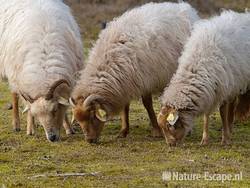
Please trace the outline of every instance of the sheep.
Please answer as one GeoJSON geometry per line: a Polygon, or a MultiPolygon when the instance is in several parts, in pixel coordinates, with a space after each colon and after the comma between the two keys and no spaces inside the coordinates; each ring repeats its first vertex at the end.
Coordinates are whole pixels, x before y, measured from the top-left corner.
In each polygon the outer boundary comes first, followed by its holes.
{"type": "Polygon", "coordinates": [[[221,15],[207,20],[198,21],[195,25],[191,35],[184,47],[184,51],[179,59],[179,66],[169,85],[165,90],[161,98],[162,107],[158,117],[158,124],[162,129],[167,142],[171,145],[175,145],[183,140],[186,135],[192,128],[195,117],[202,114],[209,114],[214,111],[217,106],[219,106],[223,125],[222,132],[222,144],[230,144],[231,129],[235,114],[239,105],[237,102],[238,97],[248,92],[250,88],[250,35],[250,13],[238,13],[231,11],[223,11],[221,15]]]}
{"type": "Polygon", "coordinates": [[[152,127],[152,136],[156,137],[163,136],[159,128],[152,104],[152,94],[163,91],[164,87],[169,81],[178,66],[177,60],[185,42],[191,31],[193,23],[199,19],[199,17],[194,9],[187,3],[149,3],[126,12],[121,16],[108,23],[107,27],[101,31],[99,38],[90,53],[86,67],[81,73],[81,77],[74,88],[69,102],[72,104],[75,118],[79,122],[88,142],[97,142],[105,122],[120,113],[121,116],[122,126],[118,137],[126,137],[129,131],[129,105],[131,100],[142,97],[142,101],[147,111],[152,127]]]}
{"type": "Polygon", "coordinates": [[[36,117],[45,130],[46,136],[49,141],[57,141],[59,138],[59,131],[65,117],[64,125],[68,133],[72,132],[65,114],[68,105],[68,100],[71,91],[75,83],[74,74],[83,68],[83,47],[78,26],[73,17],[69,8],[60,0],[14,0],[10,1],[0,0],[0,64],[0,75],[1,79],[8,80],[12,94],[13,102],[13,126],[16,131],[20,131],[20,124],[18,108],[18,98],[20,95],[28,107],[24,111],[28,111],[27,120],[27,134],[34,134],[34,119],[36,117]]]}

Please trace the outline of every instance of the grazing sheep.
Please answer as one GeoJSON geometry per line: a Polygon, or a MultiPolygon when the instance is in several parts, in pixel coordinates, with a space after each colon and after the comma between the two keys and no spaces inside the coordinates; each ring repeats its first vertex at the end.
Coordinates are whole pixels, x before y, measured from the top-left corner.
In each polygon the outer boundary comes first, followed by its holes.
{"type": "Polygon", "coordinates": [[[13,98],[13,125],[15,130],[20,130],[20,123],[18,109],[18,95],[22,96],[28,106],[25,111],[28,111],[27,126],[27,134],[34,134],[34,117],[36,117],[43,126],[45,130],[47,138],[51,141],[58,141],[60,128],[63,123],[64,115],[66,120],[64,123],[67,132],[71,132],[65,113],[69,96],[74,84],[74,74],[83,67],[82,58],[82,44],[79,29],[68,7],[60,0],[14,0],[8,1],[4,0],[0,0],[0,64],[0,77],[8,80],[13,98]]]}
{"type": "Polygon", "coordinates": [[[250,13],[238,13],[231,11],[224,11],[221,15],[208,20],[201,21],[196,24],[190,38],[184,48],[184,51],[179,60],[180,65],[177,70],[176,74],[172,79],[168,88],[166,88],[162,98],[162,108],[158,118],[158,122],[164,133],[166,140],[170,145],[174,145],[183,139],[187,132],[191,130],[193,126],[193,121],[195,117],[201,114],[210,114],[219,105],[223,124],[222,144],[230,144],[231,125],[234,118],[236,103],[234,99],[248,91],[250,84],[250,31],[250,13]]]}
{"type": "Polygon", "coordinates": [[[193,24],[199,18],[195,10],[188,3],[150,3],[131,10],[125,13],[120,17],[115,19],[106,26],[108,27],[100,33],[99,38],[90,53],[89,59],[86,67],[82,72],[81,77],[73,91],[71,102],[74,107],[74,115],[80,124],[86,135],[87,142],[96,142],[99,136],[105,122],[114,116],[121,112],[122,126],[119,136],[124,138],[128,134],[129,128],[129,105],[131,100],[137,98],[141,97],[144,105],[147,111],[153,128],[152,132],[153,136],[162,136],[152,105],[152,94],[163,90],[165,85],[169,82],[178,65],[177,60],[188,37],[193,24]]]}

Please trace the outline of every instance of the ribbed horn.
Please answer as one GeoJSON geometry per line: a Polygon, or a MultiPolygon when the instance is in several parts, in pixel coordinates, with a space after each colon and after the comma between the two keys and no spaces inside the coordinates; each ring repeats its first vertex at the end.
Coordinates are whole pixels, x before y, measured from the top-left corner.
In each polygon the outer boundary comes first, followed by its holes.
{"type": "Polygon", "coordinates": [[[27,101],[30,103],[32,103],[36,100],[34,99],[27,94],[25,93],[20,92],[21,96],[27,101]]]}
{"type": "Polygon", "coordinates": [[[94,94],[89,96],[88,96],[83,103],[83,106],[87,108],[87,107],[91,105],[92,102],[97,100],[101,98],[101,96],[99,95],[94,94]]]}
{"type": "Polygon", "coordinates": [[[69,81],[64,80],[66,79],[63,79],[56,81],[50,88],[48,92],[45,97],[46,100],[49,100],[53,98],[55,89],[60,85],[64,83],[68,85],[69,86],[70,86],[68,82],[69,81]]]}

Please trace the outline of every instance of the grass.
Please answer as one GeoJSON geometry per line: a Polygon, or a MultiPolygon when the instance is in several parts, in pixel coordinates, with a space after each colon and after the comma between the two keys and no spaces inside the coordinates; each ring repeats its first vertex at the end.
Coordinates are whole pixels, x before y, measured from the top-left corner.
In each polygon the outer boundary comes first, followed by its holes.
{"type": "MultiPolygon", "coordinates": [[[[130,115],[130,121],[131,127],[129,136],[125,139],[117,139],[116,136],[119,131],[120,125],[120,121],[113,121],[107,124],[103,132],[100,144],[96,145],[91,145],[85,142],[79,127],[75,126],[76,134],[72,136],[66,136],[63,130],[61,132],[61,141],[57,143],[50,143],[46,140],[44,131],[39,126],[35,136],[27,136],[25,133],[25,124],[24,116],[22,116],[22,131],[19,133],[13,133],[11,123],[11,112],[4,109],[6,103],[10,102],[10,94],[5,83],[0,83],[0,187],[121,187],[240,187],[250,187],[250,162],[249,158],[250,154],[250,122],[238,123],[235,125],[233,137],[233,145],[224,147],[220,145],[221,129],[220,131],[221,123],[217,112],[214,114],[210,126],[210,144],[202,148],[199,144],[202,133],[202,120],[198,118],[195,127],[191,136],[187,137],[183,145],[175,148],[169,148],[163,139],[157,139],[150,137],[150,129],[146,113],[140,102],[136,101],[132,104],[130,115]],[[227,181],[223,183],[220,181],[207,181],[203,180],[195,181],[162,181],[162,173],[165,171],[184,173],[199,173],[203,174],[206,171],[210,173],[235,174],[242,172],[243,176],[242,181],[227,181]],[[72,172],[78,173],[85,172],[101,172],[98,176],[77,177],[59,178],[61,177],[47,178],[38,178],[32,179],[28,178],[38,174],[57,173],[69,173],[72,172]]],[[[116,3],[109,1],[96,0],[98,5],[89,0],[81,0],[82,5],[71,3],[71,6],[79,24],[84,38],[85,49],[89,48],[96,39],[97,35],[100,30],[100,23],[105,20],[109,20],[125,11],[129,7],[148,1],[140,0],[115,1],[116,3]]],[[[250,6],[249,1],[244,1],[222,0],[216,1],[212,0],[211,9],[218,9],[222,7],[232,8],[236,10],[244,10],[244,7],[250,6]]],[[[205,6],[198,0],[189,0],[193,5],[206,13],[210,12],[209,7],[205,6]]],[[[159,111],[159,103],[156,97],[155,102],[156,113],[159,111]]],[[[85,55],[88,53],[87,49],[85,55]]]]}
{"type": "MultiPolygon", "coordinates": [[[[145,3],[152,2],[165,2],[165,0],[121,0],[123,1],[117,0],[80,0],[80,4],[78,0],[65,0],[66,4],[67,4],[71,7],[73,15],[74,15],[80,27],[82,35],[84,39],[84,43],[87,48],[91,47],[96,39],[99,32],[101,28],[101,23],[105,21],[111,21],[115,17],[119,16],[127,10],[137,6],[139,6],[145,3]]],[[[245,11],[245,8],[250,8],[250,0],[187,0],[187,2],[191,4],[199,13],[200,17],[207,17],[215,14],[222,9],[230,9],[241,12],[245,11]]],[[[173,2],[177,2],[177,0],[167,0],[173,2]]]]}
{"type": "MultiPolygon", "coordinates": [[[[0,84],[1,93],[0,98],[0,127],[0,187],[113,187],[250,187],[250,149],[249,145],[250,141],[250,122],[235,125],[232,146],[220,146],[220,120],[217,113],[213,114],[210,130],[211,140],[209,145],[204,147],[199,146],[202,130],[201,131],[202,120],[198,119],[194,130],[191,136],[187,137],[184,144],[175,148],[169,148],[163,139],[150,138],[150,129],[145,111],[140,102],[136,101],[132,104],[130,115],[131,131],[129,135],[126,139],[117,139],[116,136],[119,130],[119,121],[113,121],[107,124],[103,132],[100,144],[96,145],[92,145],[84,142],[83,135],[77,125],[75,128],[77,132],[74,136],[66,136],[62,129],[61,141],[57,143],[50,143],[46,140],[44,132],[40,126],[35,136],[26,136],[25,131],[25,122],[22,118],[22,131],[19,133],[12,132],[11,121],[11,112],[4,109],[5,104],[10,101],[10,95],[6,84],[0,84]],[[210,173],[236,174],[242,171],[243,177],[242,181],[227,181],[223,183],[220,181],[207,181],[203,180],[195,181],[171,181],[163,182],[162,177],[163,171],[169,171],[183,173],[199,173],[203,174],[206,171],[210,173]],[[75,177],[62,178],[58,177],[28,179],[30,177],[38,174],[55,173],[68,173],[71,172],[100,172],[99,176],[75,177]]],[[[155,106],[157,113],[159,108],[157,99],[155,99],[155,106]]]]}

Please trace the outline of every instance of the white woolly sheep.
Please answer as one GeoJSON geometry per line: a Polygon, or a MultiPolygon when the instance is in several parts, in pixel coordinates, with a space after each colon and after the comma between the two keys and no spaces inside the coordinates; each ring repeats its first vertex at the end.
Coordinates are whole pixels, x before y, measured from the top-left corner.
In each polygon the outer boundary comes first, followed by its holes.
{"type": "Polygon", "coordinates": [[[235,100],[238,96],[245,93],[249,90],[250,82],[250,29],[250,13],[238,13],[231,11],[224,11],[221,15],[208,20],[198,21],[195,25],[192,34],[184,48],[184,51],[179,60],[179,66],[169,85],[166,89],[162,97],[162,108],[158,118],[158,122],[164,133],[166,140],[170,145],[174,145],[183,139],[186,134],[193,128],[193,121],[195,117],[201,114],[210,114],[219,105],[223,124],[222,144],[230,144],[231,127],[234,117],[236,103],[235,100]]]}
{"type": "MultiPolygon", "coordinates": [[[[20,123],[18,113],[18,95],[22,95],[27,102],[28,108],[27,134],[34,134],[34,117],[36,117],[43,126],[45,130],[47,138],[51,141],[56,141],[59,137],[59,131],[64,119],[67,102],[74,84],[74,74],[83,67],[82,56],[83,49],[79,29],[68,7],[60,0],[14,0],[8,1],[4,0],[0,0],[0,64],[0,77],[8,80],[13,97],[13,125],[15,130],[20,130],[20,123]]],[[[64,124],[68,133],[72,132],[71,131],[67,120],[64,124]]]]}
{"type": "Polygon", "coordinates": [[[153,108],[151,94],[162,91],[176,70],[178,65],[177,61],[187,38],[190,34],[193,23],[199,18],[195,10],[187,3],[150,3],[128,11],[121,16],[108,23],[107,28],[100,33],[99,38],[90,53],[89,59],[86,68],[81,72],[81,77],[73,91],[71,103],[74,107],[74,114],[86,135],[87,142],[96,142],[99,136],[105,122],[113,116],[121,112],[122,126],[119,136],[124,138],[128,134],[129,128],[129,105],[131,100],[137,98],[141,97],[144,105],[148,113],[153,128],[152,132],[153,136],[162,136],[153,108]]]}

